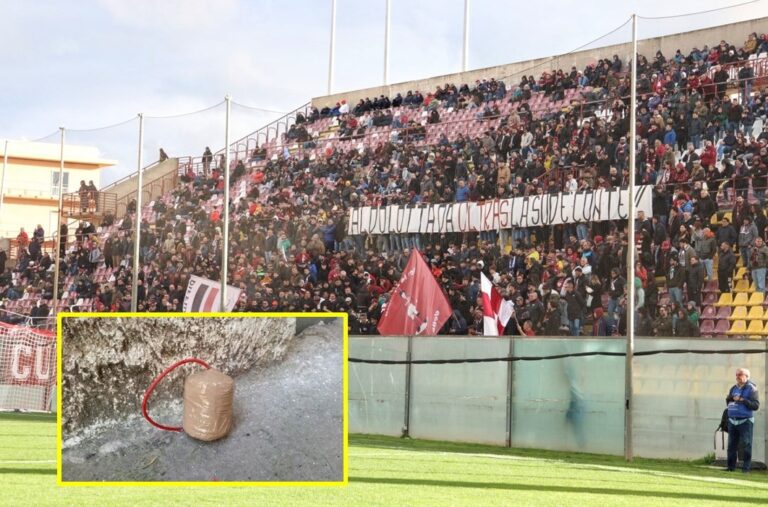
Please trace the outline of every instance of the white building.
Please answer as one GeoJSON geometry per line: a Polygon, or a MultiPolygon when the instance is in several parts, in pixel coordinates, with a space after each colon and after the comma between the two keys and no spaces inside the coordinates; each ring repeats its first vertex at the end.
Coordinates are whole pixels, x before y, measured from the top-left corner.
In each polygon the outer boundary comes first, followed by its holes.
{"type": "MultiPolygon", "coordinates": [[[[0,141],[0,159],[3,163],[0,181],[0,238],[15,238],[23,226],[30,236],[37,224],[42,224],[47,238],[52,236],[56,233],[59,186],[59,179],[61,146],[57,143],[38,143],[8,140],[6,155],[5,150],[5,142],[0,141]]],[[[77,192],[82,180],[87,183],[91,181],[100,189],[100,168],[116,165],[116,161],[101,159],[98,148],[65,144],[64,154],[63,193],[77,192]]]]}

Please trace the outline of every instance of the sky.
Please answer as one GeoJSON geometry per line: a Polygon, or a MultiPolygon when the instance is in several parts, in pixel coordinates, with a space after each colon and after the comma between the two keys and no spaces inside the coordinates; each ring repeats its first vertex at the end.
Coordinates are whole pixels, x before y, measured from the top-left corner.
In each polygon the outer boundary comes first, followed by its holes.
{"type": "MultiPolygon", "coordinates": [[[[0,33],[0,69],[0,139],[59,142],[59,126],[66,129],[66,142],[98,146],[104,158],[118,160],[118,166],[103,171],[102,186],[138,169],[138,113],[145,114],[144,165],[154,161],[161,146],[172,156],[201,155],[206,145],[216,152],[224,146],[225,109],[223,104],[198,114],[186,114],[220,104],[229,92],[234,102],[231,113],[231,140],[238,139],[308,102],[313,97],[326,95],[330,41],[331,0],[69,0],[0,0],[4,25],[0,33]]],[[[740,4],[745,0],[677,0],[579,1],[561,0],[512,1],[470,0],[469,70],[569,52],[623,25],[616,32],[589,45],[597,47],[631,40],[631,13],[647,17],[672,16],[740,4]]],[[[464,0],[391,0],[390,84],[461,71],[464,0]]],[[[337,0],[336,45],[333,92],[383,85],[384,19],[386,0],[337,0]]],[[[768,14],[768,0],[720,11],[668,19],[640,19],[638,29],[640,39],[757,18],[768,14]]]]}

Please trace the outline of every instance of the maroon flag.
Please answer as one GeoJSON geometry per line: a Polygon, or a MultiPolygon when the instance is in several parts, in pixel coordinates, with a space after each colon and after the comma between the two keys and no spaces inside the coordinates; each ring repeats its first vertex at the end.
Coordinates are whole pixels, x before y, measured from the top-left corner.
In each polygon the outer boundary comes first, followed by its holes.
{"type": "Polygon", "coordinates": [[[413,249],[407,265],[400,280],[391,293],[389,301],[386,305],[378,326],[378,331],[383,335],[417,335],[432,336],[436,335],[451,315],[452,309],[444,293],[418,250],[413,249]]]}

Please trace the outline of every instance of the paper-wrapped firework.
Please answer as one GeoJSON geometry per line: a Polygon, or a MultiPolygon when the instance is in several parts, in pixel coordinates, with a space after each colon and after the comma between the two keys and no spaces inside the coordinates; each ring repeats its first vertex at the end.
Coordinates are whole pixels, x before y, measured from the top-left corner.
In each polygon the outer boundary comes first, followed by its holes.
{"type": "Polygon", "coordinates": [[[234,389],[234,380],[227,375],[217,370],[211,368],[190,375],[186,378],[184,388],[184,403],[183,426],[184,431],[193,438],[205,441],[211,441],[219,439],[227,435],[232,427],[232,409],[234,389]]]}

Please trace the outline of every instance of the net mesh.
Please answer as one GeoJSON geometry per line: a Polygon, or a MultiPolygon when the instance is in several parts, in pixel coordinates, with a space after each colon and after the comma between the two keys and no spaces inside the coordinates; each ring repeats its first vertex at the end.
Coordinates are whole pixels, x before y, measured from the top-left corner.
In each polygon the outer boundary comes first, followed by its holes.
{"type": "Polygon", "coordinates": [[[56,335],[52,332],[23,326],[0,323],[0,410],[14,410],[44,412],[50,412],[56,383],[56,335]]]}

